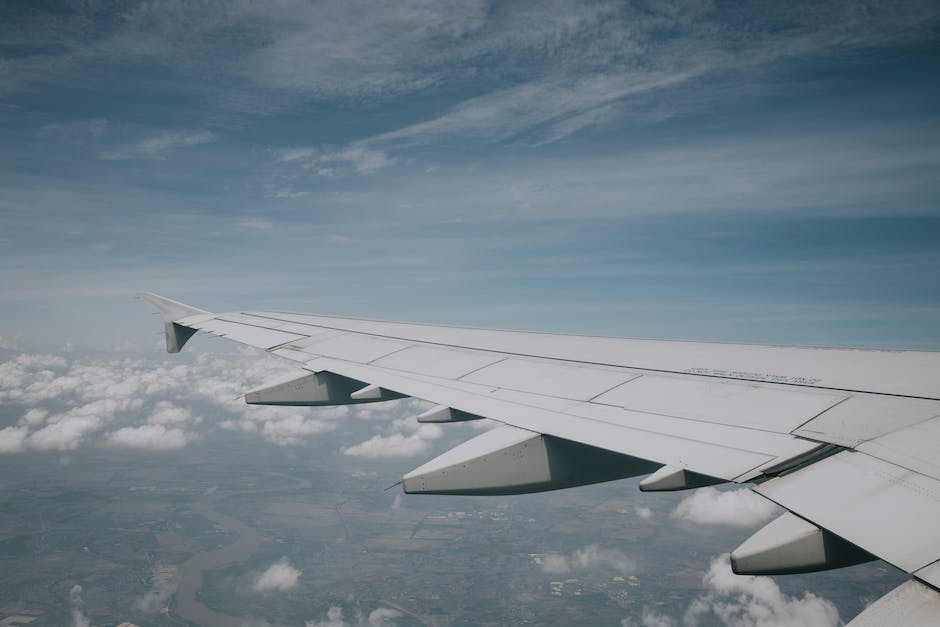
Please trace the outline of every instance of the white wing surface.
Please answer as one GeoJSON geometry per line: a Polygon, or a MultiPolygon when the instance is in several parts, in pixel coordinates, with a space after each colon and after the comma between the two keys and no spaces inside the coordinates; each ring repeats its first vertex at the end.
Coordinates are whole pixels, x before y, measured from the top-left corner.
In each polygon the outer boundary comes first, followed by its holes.
{"type": "Polygon", "coordinates": [[[432,402],[436,407],[417,419],[428,423],[490,418],[504,425],[466,442],[404,476],[403,487],[409,493],[506,494],[555,489],[648,474],[640,485],[643,490],[678,490],[725,482],[750,483],[755,491],[789,511],[762,529],[731,555],[736,573],[781,574],[830,569],[879,558],[912,575],[912,579],[855,619],[859,625],[871,625],[892,611],[926,619],[906,625],[940,623],[940,390],[940,353],[812,348],[661,341],[488,330],[261,311],[213,314],[149,293],[140,294],[165,315],[168,352],[178,352],[193,333],[203,331],[250,345],[298,363],[298,377],[246,393],[248,403],[316,406],[380,401],[409,396],[432,402]]]}

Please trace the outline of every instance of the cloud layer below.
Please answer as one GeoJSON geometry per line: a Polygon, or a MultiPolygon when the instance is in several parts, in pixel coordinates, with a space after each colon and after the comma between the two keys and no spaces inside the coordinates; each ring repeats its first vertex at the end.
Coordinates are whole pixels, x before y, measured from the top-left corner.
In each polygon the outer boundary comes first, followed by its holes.
{"type": "Polygon", "coordinates": [[[420,402],[409,400],[377,406],[342,406],[322,408],[293,408],[245,405],[240,395],[263,382],[300,373],[294,365],[250,350],[227,354],[199,353],[155,362],[145,358],[12,353],[0,365],[0,402],[20,416],[0,427],[0,455],[33,451],[68,451],[87,446],[145,450],[177,450],[222,430],[255,435],[277,446],[296,446],[335,430],[339,421],[350,420],[377,433],[342,450],[347,456],[369,458],[409,458],[426,452],[444,433],[438,425],[419,425],[412,417],[422,411],[420,402]]]}
{"type": "Polygon", "coordinates": [[[282,557],[280,560],[274,563],[256,577],[253,586],[254,590],[260,592],[283,591],[290,590],[296,587],[300,578],[302,571],[294,567],[287,557],[282,557]]]}
{"type": "MultiPolygon", "coordinates": [[[[702,625],[720,624],[735,627],[835,627],[841,624],[838,611],[830,601],[806,591],[801,598],[785,595],[771,577],[737,576],[731,570],[729,554],[723,554],[713,559],[703,581],[708,590],[690,605],[681,619],[676,617],[645,609],[640,620],[642,627],[695,627],[702,625]]],[[[623,627],[630,627],[638,623],[625,619],[623,627]]]]}
{"type": "Polygon", "coordinates": [[[697,524],[728,525],[746,527],[752,527],[768,520],[779,510],[774,503],[745,488],[722,491],[712,487],[705,487],[696,490],[680,502],[671,517],[697,524]]]}

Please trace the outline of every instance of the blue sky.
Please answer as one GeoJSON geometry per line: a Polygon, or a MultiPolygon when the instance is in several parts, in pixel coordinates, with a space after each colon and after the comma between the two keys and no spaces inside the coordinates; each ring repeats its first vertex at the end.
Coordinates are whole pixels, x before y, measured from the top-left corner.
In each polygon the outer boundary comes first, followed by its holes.
{"type": "Polygon", "coordinates": [[[940,73],[940,8],[935,3],[483,2],[284,2],[4,3],[0,9],[0,311],[3,341],[23,348],[151,346],[160,327],[132,293],[148,289],[213,310],[276,308],[423,321],[637,336],[940,349],[940,73]]]}

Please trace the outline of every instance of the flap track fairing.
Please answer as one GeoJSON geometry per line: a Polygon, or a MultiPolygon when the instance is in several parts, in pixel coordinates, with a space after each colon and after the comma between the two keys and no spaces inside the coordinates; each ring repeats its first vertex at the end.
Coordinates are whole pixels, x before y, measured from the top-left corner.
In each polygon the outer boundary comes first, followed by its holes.
{"type": "Polygon", "coordinates": [[[499,495],[529,493],[573,487],[646,474],[658,467],[656,463],[586,445],[509,426],[502,426],[491,430],[454,448],[403,477],[403,488],[406,493],[423,494],[499,495]]]}
{"type": "Polygon", "coordinates": [[[363,389],[366,383],[331,372],[322,371],[310,373],[273,384],[269,384],[246,393],[245,398],[246,403],[251,404],[287,406],[326,406],[365,403],[390,400],[384,397],[354,397],[355,393],[363,389]]]}
{"type": "Polygon", "coordinates": [[[406,397],[396,392],[383,388],[377,385],[367,385],[349,395],[353,401],[364,402],[374,402],[401,399],[406,397]]]}
{"type": "Polygon", "coordinates": [[[439,405],[417,416],[416,420],[420,423],[447,423],[460,422],[483,419],[481,416],[446,406],[439,405]]]}
{"type": "Polygon", "coordinates": [[[731,554],[731,563],[734,573],[744,575],[775,575],[805,573],[834,569],[874,560],[874,556],[841,538],[791,513],[787,512],[755,533],[731,554]]]}
{"type": "Polygon", "coordinates": [[[726,480],[671,466],[664,466],[639,483],[639,490],[648,492],[661,491],[675,491],[696,488],[724,483],[726,480]]]}

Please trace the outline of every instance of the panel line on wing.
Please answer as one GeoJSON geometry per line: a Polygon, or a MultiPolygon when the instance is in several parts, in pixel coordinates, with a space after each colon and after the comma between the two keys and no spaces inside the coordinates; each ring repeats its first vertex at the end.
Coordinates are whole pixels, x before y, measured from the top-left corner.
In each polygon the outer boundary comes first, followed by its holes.
{"type": "Polygon", "coordinates": [[[462,380],[466,377],[473,375],[482,370],[491,366],[497,365],[509,359],[509,357],[503,357],[491,363],[485,364],[466,373],[457,378],[458,381],[462,380]]]}
{"type": "MultiPolygon", "coordinates": [[[[624,453],[675,465],[730,480],[778,460],[781,452],[769,453],[725,443],[709,442],[653,429],[614,423],[590,417],[556,411],[461,390],[448,385],[449,381],[429,382],[406,375],[327,359],[316,359],[317,367],[339,372],[348,376],[383,385],[414,397],[455,408],[511,425],[624,453]]],[[[800,440],[781,435],[779,441],[786,444],[786,458],[801,452],[800,440]]],[[[817,443],[805,442],[806,447],[817,443]]]]}
{"type": "Polygon", "coordinates": [[[812,422],[827,412],[832,410],[853,397],[854,396],[846,396],[838,401],[834,404],[824,409],[801,424],[793,428],[790,432],[793,433],[799,430],[804,428],[808,424],[812,422]]]}
{"type": "Polygon", "coordinates": [[[936,534],[936,522],[940,517],[940,481],[859,452],[843,451],[790,474],[767,481],[753,488],[757,492],[819,526],[830,531],[909,573],[924,567],[940,558],[940,541],[936,534]]]}
{"type": "Polygon", "coordinates": [[[396,354],[413,348],[413,345],[406,345],[391,352],[380,356],[373,359],[367,362],[367,364],[372,364],[380,360],[390,357],[394,356],[396,354]]]}
{"type": "MultiPolygon", "coordinates": [[[[439,341],[360,330],[355,330],[327,323],[315,323],[303,321],[293,321],[298,324],[352,334],[370,336],[377,338],[468,350],[489,352],[512,356],[605,367],[647,372],[679,375],[691,377],[748,382],[778,386],[793,387],[840,392],[861,393],[891,397],[931,400],[940,400],[940,397],[837,386],[788,380],[784,381],[748,376],[736,376],[732,373],[717,374],[700,371],[696,368],[674,369],[611,363],[604,361],[588,360],[569,357],[556,357],[512,350],[469,346],[465,344],[439,341]]],[[[438,328],[459,331],[491,331],[495,333],[515,333],[524,334],[532,332],[518,331],[475,329],[442,325],[420,325],[429,328],[438,328]]],[[[335,319],[378,324],[393,324],[401,326],[418,326],[405,323],[352,318],[335,318],[335,319]]],[[[753,348],[791,348],[772,345],[740,345],[718,342],[709,344],[733,347],[737,346],[753,348]]],[[[610,339],[647,342],[648,340],[632,340],[628,338],[605,338],[601,336],[558,336],[567,338],[610,339]]],[[[256,312],[249,315],[279,321],[283,319],[256,312]]],[[[841,350],[815,347],[794,347],[809,350],[841,350]]],[[[658,342],[683,343],[679,340],[649,340],[658,342]]],[[[299,317],[304,314],[284,314],[299,317]]],[[[539,334],[551,337],[554,334],[539,334]]]]}
{"type": "Polygon", "coordinates": [[[607,394],[625,384],[637,380],[645,375],[640,374],[636,374],[633,377],[621,383],[616,384],[607,389],[604,390],[587,400],[591,403],[596,403],[597,399],[607,394]]]}

